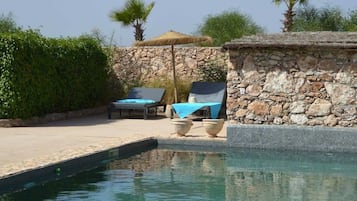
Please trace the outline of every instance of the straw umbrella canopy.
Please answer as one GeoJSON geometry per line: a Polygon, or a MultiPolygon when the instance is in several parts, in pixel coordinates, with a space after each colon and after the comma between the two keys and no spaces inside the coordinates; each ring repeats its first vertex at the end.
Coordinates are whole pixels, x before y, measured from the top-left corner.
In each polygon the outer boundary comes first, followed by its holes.
{"type": "Polygon", "coordinates": [[[193,36],[173,31],[169,31],[157,37],[153,38],[149,40],[142,41],[138,41],[133,45],[138,46],[171,46],[172,62],[173,75],[175,103],[177,103],[177,90],[176,79],[175,60],[174,45],[185,44],[203,42],[212,42],[211,38],[207,36],[193,36]]]}

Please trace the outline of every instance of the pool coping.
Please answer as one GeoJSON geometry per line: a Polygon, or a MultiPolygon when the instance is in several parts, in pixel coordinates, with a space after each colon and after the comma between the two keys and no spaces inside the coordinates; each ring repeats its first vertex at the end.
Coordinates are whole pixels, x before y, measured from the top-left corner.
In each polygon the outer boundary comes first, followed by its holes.
{"type": "Polygon", "coordinates": [[[101,165],[107,162],[112,159],[119,159],[134,155],[143,151],[146,151],[157,147],[157,139],[152,138],[142,140],[122,145],[112,148],[94,153],[90,153],[82,156],[43,166],[31,169],[32,170],[26,170],[0,178],[0,195],[8,192],[12,192],[28,188],[32,186],[44,183],[50,181],[59,179],[73,175],[81,171],[92,169],[101,165]]]}
{"type": "Polygon", "coordinates": [[[333,127],[311,126],[281,125],[256,125],[242,124],[240,125],[231,125],[227,126],[227,146],[230,147],[251,148],[270,149],[286,150],[309,151],[336,152],[348,152],[357,153],[357,128],[347,128],[343,127],[339,128],[333,127]]]}

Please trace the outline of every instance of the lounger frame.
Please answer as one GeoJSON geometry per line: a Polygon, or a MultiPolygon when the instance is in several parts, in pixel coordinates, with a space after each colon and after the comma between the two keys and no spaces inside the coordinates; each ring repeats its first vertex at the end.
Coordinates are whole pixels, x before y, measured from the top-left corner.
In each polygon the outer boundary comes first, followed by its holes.
{"type": "Polygon", "coordinates": [[[112,117],[112,113],[115,111],[119,111],[119,115],[121,116],[122,114],[122,110],[132,111],[135,110],[142,110],[144,119],[147,119],[150,109],[154,110],[155,115],[157,115],[157,107],[162,106],[164,105],[161,102],[165,92],[165,88],[150,88],[140,87],[136,87],[131,89],[127,97],[127,99],[148,99],[156,101],[153,103],[126,103],[118,102],[116,101],[111,103],[108,108],[108,118],[111,119],[112,117]]]}

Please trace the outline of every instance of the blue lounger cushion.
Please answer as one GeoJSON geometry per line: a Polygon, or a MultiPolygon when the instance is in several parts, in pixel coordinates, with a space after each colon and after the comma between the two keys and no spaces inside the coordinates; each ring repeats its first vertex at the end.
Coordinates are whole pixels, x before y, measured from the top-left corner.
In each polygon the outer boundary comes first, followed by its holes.
{"type": "Polygon", "coordinates": [[[121,99],[123,100],[118,100],[115,102],[124,103],[137,103],[142,104],[155,103],[155,101],[150,99],[121,99]]]}
{"type": "Polygon", "coordinates": [[[221,103],[215,102],[209,102],[205,103],[177,103],[172,105],[172,106],[177,114],[178,114],[179,118],[184,118],[197,111],[205,107],[210,107],[210,117],[214,119],[218,118],[218,115],[221,107],[221,103]]]}
{"type": "Polygon", "coordinates": [[[180,118],[184,118],[197,111],[206,111],[206,118],[218,118],[225,97],[226,91],[226,82],[199,82],[193,82],[191,88],[189,95],[188,100],[192,99],[196,102],[190,103],[176,103],[172,105],[171,119],[173,117],[173,113],[176,113],[180,118]]]}

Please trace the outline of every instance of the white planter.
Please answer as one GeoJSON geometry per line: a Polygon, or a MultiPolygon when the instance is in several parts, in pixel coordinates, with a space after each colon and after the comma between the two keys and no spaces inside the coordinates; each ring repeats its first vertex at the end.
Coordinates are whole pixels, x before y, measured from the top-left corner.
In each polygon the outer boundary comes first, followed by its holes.
{"type": "Polygon", "coordinates": [[[186,119],[172,119],[171,122],[172,125],[173,123],[175,130],[176,134],[180,136],[185,136],[185,135],[190,129],[192,125],[193,125],[192,120],[186,119]]]}
{"type": "Polygon", "coordinates": [[[210,137],[216,137],[218,133],[222,130],[224,123],[224,119],[203,119],[202,122],[206,132],[210,137]]]}
{"type": "Polygon", "coordinates": [[[165,115],[167,118],[171,118],[171,113],[172,105],[166,105],[165,114],[165,115]]]}

